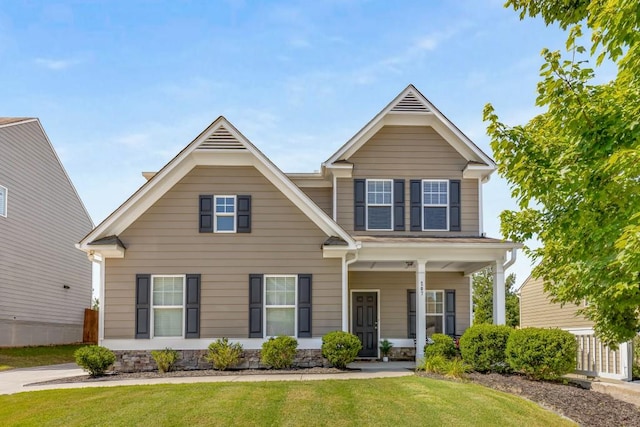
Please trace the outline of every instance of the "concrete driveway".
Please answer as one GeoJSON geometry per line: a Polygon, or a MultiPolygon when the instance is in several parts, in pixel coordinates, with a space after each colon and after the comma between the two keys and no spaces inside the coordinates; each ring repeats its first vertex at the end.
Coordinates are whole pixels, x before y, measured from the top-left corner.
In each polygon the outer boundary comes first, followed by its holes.
{"type": "Polygon", "coordinates": [[[36,382],[44,381],[67,377],[78,376],[86,373],[74,363],[63,364],[26,368],[14,369],[0,372],[0,394],[10,394],[32,390],[32,388],[25,388],[24,385],[36,382]]]}

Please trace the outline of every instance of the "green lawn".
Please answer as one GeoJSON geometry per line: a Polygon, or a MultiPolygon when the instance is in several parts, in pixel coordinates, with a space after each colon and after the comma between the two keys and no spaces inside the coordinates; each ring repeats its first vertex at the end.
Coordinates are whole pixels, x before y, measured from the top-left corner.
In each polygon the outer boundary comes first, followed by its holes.
{"type": "Polygon", "coordinates": [[[0,371],[15,368],[22,368],[47,365],[74,362],[73,352],[77,349],[86,345],[80,344],[78,345],[38,346],[30,347],[8,348],[0,348],[0,371]]]}
{"type": "Polygon", "coordinates": [[[363,380],[332,380],[297,382],[213,383],[52,390],[0,396],[0,423],[4,426],[21,425],[58,426],[97,425],[123,426],[138,425],[168,426],[185,425],[267,425],[312,426],[316,425],[353,426],[371,425],[382,426],[430,425],[439,426],[497,425],[504,426],[559,426],[572,424],[556,415],[518,397],[491,390],[478,385],[435,380],[421,377],[395,378],[363,380]]]}

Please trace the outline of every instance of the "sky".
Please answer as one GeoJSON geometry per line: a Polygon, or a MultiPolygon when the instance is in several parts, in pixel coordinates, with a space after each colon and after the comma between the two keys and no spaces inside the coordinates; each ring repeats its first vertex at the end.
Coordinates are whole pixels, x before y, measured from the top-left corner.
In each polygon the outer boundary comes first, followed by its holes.
{"type": "MultiPolygon", "coordinates": [[[[503,8],[503,0],[399,1],[340,0],[318,1],[36,1],[0,0],[0,116],[39,118],[95,224],[104,219],[145,182],[141,171],[157,171],[221,114],[228,119],[284,172],[313,172],[409,84],[414,84],[427,98],[483,150],[492,155],[481,112],[485,104],[492,103],[502,121],[512,125],[523,124],[540,111],[534,105],[543,48],[563,49],[566,34],[535,19],[520,20],[517,12],[503,8]]],[[[484,225],[487,236],[500,237],[499,215],[502,210],[516,208],[507,184],[496,172],[484,188],[484,225]]],[[[516,284],[521,284],[530,273],[531,261],[520,252],[517,263],[507,271],[516,273],[516,284]]]]}

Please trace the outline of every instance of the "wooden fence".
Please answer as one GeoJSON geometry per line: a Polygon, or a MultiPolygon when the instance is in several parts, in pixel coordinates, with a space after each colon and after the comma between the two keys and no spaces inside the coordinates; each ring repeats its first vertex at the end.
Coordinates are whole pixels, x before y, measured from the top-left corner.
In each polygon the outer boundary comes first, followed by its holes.
{"type": "Polygon", "coordinates": [[[85,309],[84,314],[83,341],[85,343],[91,343],[98,344],[98,317],[99,311],[90,309],[85,309]]]}
{"type": "Polygon", "coordinates": [[[574,329],[568,331],[576,336],[578,347],[576,358],[576,373],[583,375],[628,381],[632,380],[632,367],[633,359],[631,342],[619,344],[618,350],[613,350],[601,343],[595,335],[593,329],[574,329]]]}

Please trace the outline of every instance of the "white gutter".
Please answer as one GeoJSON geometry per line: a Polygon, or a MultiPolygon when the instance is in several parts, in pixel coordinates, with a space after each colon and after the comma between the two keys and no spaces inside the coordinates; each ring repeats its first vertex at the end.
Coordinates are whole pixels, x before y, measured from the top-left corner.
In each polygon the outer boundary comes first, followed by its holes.
{"type": "Polygon", "coordinates": [[[354,256],[351,260],[346,260],[346,254],[343,258],[343,265],[342,292],[342,330],[345,332],[349,332],[349,303],[348,280],[348,267],[352,264],[358,260],[358,252],[355,252],[354,256]]]}
{"type": "Polygon", "coordinates": [[[517,256],[517,248],[513,248],[509,251],[511,254],[510,260],[503,264],[504,271],[505,271],[512,265],[515,263],[517,256]]]}

